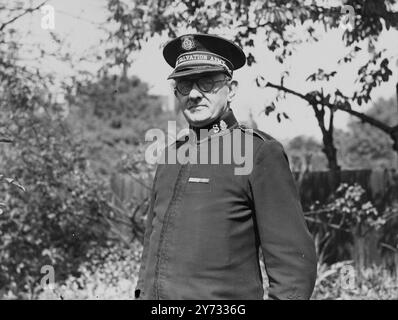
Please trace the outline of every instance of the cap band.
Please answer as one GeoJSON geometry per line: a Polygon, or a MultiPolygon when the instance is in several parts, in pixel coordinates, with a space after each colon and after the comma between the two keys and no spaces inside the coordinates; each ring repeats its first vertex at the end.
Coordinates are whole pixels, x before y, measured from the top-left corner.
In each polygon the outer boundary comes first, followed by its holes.
{"type": "Polygon", "coordinates": [[[232,64],[227,60],[216,54],[205,52],[195,51],[197,52],[192,52],[181,54],[178,58],[176,62],[176,69],[179,69],[183,67],[188,67],[198,65],[203,65],[222,66],[227,69],[228,72],[231,72],[232,67],[231,66],[232,64]]]}

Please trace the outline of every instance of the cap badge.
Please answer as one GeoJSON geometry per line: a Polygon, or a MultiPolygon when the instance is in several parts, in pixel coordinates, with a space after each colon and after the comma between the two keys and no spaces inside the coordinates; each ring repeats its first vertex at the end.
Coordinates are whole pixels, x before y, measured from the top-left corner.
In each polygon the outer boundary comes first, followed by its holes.
{"type": "Polygon", "coordinates": [[[196,46],[195,42],[192,36],[186,36],[182,38],[182,49],[187,50],[187,51],[190,50],[194,49],[196,46]]]}

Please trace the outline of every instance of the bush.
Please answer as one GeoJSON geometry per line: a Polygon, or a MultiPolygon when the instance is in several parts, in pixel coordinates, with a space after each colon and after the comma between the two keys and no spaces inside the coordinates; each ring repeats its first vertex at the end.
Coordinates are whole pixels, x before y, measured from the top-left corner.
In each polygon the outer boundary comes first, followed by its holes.
{"type": "Polygon", "coordinates": [[[62,121],[41,116],[28,112],[29,116],[25,114],[13,115],[16,122],[15,133],[15,143],[5,150],[2,161],[2,170],[7,177],[14,177],[26,188],[26,192],[2,184],[0,192],[7,200],[0,219],[0,286],[2,290],[1,294],[14,295],[20,298],[32,298],[34,288],[41,277],[41,266],[51,265],[58,269],[58,277],[65,277],[76,270],[80,263],[86,259],[86,253],[92,246],[101,246],[107,236],[107,228],[102,222],[102,217],[110,213],[106,204],[107,192],[104,183],[91,173],[84,146],[68,133],[67,128],[62,127],[62,121]],[[29,126],[25,121],[29,118],[29,126]]]}
{"type": "Polygon", "coordinates": [[[37,299],[65,299],[69,300],[80,299],[88,300],[99,299],[105,299],[109,300],[118,299],[134,299],[134,291],[138,276],[139,264],[142,248],[138,242],[134,242],[130,247],[123,247],[119,244],[109,244],[107,248],[99,250],[95,249],[91,250],[88,254],[90,256],[89,260],[81,265],[76,276],[71,275],[64,281],[55,284],[44,289],[40,287],[37,299]]]}
{"type": "Polygon", "coordinates": [[[370,200],[365,191],[359,184],[350,185],[346,183],[342,183],[327,204],[322,204],[318,202],[310,207],[311,212],[307,214],[306,218],[309,223],[316,242],[319,258],[321,263],[332,263],[343,260],[354,259],[361,270],[367,262],[364,258],[367,254],[364,246],[366,241],[371,240],[375,237],[375,232],[379,230],[385,225],[386,221],[387,211],[381,211],[380,213],[370,200]]]}
{"type": "Polygon", "coordinates": [[[311,299],[317,299],[322,300],[326,299],[341,300],[379,300],[398,299],[398,278],[393,276],[385,268],[374,266],[361,270],[360,280],[352,261],[342,261],[329,266],[323,264],[318,266],[318,274],[314,291],[311,299]]]}

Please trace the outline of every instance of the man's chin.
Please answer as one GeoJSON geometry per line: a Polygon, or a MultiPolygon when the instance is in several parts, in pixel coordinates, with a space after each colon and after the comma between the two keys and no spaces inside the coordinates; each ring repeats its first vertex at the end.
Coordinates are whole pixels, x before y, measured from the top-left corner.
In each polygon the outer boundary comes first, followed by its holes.
{"type": "Polygon", "coordinates": [[[211,116],[206,113],[202,114],[196,113],[195,114],[191,114],[186,117],[187,120],[189,124],[195,127],[202,127],[207,125],[211,123],[212,121],[212,120],[211,116]]]}

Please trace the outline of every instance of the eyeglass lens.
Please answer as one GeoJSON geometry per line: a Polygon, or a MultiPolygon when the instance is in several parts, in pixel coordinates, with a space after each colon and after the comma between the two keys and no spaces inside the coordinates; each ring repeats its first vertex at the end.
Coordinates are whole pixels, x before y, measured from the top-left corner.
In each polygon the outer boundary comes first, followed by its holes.
{"type": "Polygon", "coordinates": [[[200,79],[192,80],[186,80],[178,81],[177,84],[177,88],[180,93],[184,95],[186,95],[192,90],[194,82],[195,83],[196,83],[198,87],[201,91],[207,92],[211,91],[214,87],[215,83],[225,81],[225,79],[216,81],[211,78],[198,78],[200,79]]]}

